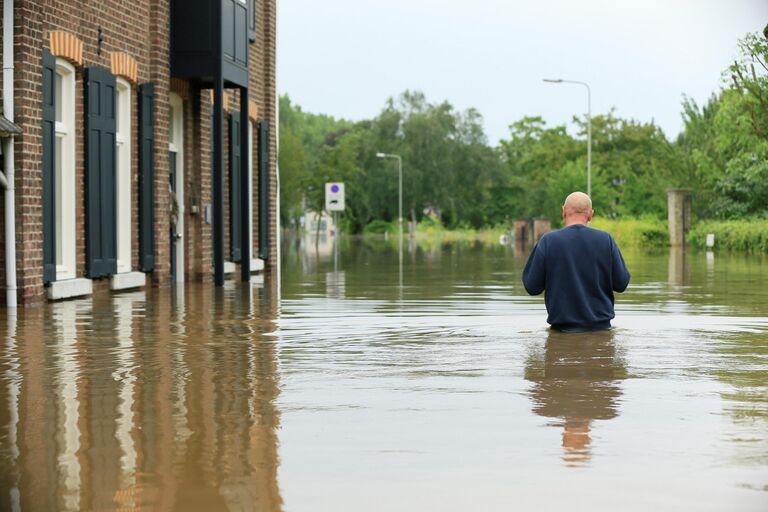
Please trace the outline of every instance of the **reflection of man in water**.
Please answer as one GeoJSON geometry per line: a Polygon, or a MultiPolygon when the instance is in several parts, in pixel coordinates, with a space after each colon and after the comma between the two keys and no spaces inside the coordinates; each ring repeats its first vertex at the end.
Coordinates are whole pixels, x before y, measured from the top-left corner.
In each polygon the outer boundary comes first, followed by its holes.
{"type": "Polygon", "coordinates": [[[575,334],[565,334],[552,330],[546,342],[543,364],[540,359],[532,358],[526,366],[525,378],[534,383],[530,394],[534,412],[542,416],[561,419],[556,425],[563,427],[562,441],[564,462],[570,466],[585,465],[591,458],[591,428],[594,420],[608,420],[618,416],[617,403],[622,392],[618,380],[625,377],[625,369],[621,361],[616,356],[612,331],[608,330],[575,334]]]}
{"type": "Polygon", "coordinates": [[[547,321],[553,328],[563,331],[578,331],[608,329],[614,316],[614,292],[623,292],[629,283],[630,275],[617,245],[610,234],[587,226],[594,214],[590,197],[580,192],[574,192],[567,197],[562,210],[564,228],[544,235],[535,246],[528,260],[523,275],[523,283],[528,293],[535,296],[545,291],[545,302],[548,313],[547,321]]]}

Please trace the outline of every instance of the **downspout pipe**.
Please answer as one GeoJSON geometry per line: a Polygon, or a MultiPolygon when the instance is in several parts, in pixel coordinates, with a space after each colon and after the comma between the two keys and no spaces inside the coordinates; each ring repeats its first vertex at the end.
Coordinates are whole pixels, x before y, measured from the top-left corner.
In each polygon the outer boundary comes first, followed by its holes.
{"type": "MultiPolygon", "coordinates": [[[[5,192],[5,234],[6,286],[6,304],[9,309],[17,309],[16,243],[15,216],[15,175],[14,140],[11,136],[3,139],[3,148],[4,168],[6,181],[5,192]]],[[[3,114],[9,121],[14,122],[14,64],[13,55],[14,33],[14,0],[3,0],[3,9],[3,114]]]]}

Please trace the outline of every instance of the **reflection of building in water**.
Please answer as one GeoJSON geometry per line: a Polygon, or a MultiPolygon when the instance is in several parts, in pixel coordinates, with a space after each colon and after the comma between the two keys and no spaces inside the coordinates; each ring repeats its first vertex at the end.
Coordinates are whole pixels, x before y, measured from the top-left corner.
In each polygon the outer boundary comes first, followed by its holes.
{"type": "Polygon", "coordinates": [[[326,294],[329,298],[340,299],[344,299],[346,290],[345,283],[346,283],[344,271],[338,271],[334,272],[326,272],[326,294]]]}
{"type": "Polygon", "coordinates": [[[315,271],[320,263],[332,261],[335,240],[335,237],[320,234],[319,237],[312,235],[303,236],[300,243],[300,253],[302,256],[302,270],[305,272],[315,271]]]}
{"type": "Polygon", "coordinates": [[[567,334],[551,331],[545,345],[543,357],[531,357],[526,366],[525,377],[534,384],[530,393],[534,412],[542,416],[559,419],[557,425],[563,428],[562,443],[564,452],[563,459],[567,464],[575,466],[587,464],[591,458],[591,440],[590,433],[593,421],[612,419],[618,415],[617,403],[621,393],[619,381],[625,374],[625,367],[616,354],[612,331],[605,331],[567,334]]]}
{"type": "MultiPolygon", "coordinates": [[[[276,429],[280,418],[274,404],[279,392],[275,344],[267,334],[275,330],[277,284],[270,279],[260,289],[243,285],[227,291],[187,284],[184,301],[175,300],[167,289],[87,301],[52,304],[38,311],[30,310],[19,323],[20,392],[17,405],[3,395],[2,432],[8,431],[14,413],[19,419],[12,424],[20,433],[18,457],[10,457],[6,439],[0,440],[0,463],[4,483],[10,479],[18,486],[18,508],[8,501],[8,493],[0,497],[0,510],[246,510],[275,511],[283,509],[277,481],[278,450],[276,429]]],[[[6,374],[0,374],[0,388],[7,389],[6,374]]]]}

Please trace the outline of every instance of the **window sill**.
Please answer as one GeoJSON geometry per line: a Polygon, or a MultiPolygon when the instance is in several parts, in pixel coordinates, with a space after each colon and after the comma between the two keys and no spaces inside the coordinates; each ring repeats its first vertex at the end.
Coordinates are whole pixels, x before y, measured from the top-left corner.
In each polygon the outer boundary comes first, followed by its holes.
{"type": "Polygon", "coordinates": [[[112,276],[110,280],[110,289],[114,291],[132,289],[145,286],[146,282],[146,274],[139,272],[126,272],[124,273],[119,273],[112,276]]]}
{"type": "Polygon", "coordinates": [[[48,299],[54,301],[83,296],[92,294],[92,280],[85,278],[74,278],[51,282],[48,288],[47,293],[48,299]]]}
{"type": "MultiPolygon", "coordinates": [[[[257,258],[251,260],[251,273],[262,272],[264,269],[264,260],[257,258]]],[[[236,270],[236,264],[231,261],[224,261],[224,272],[225,276],[230,276],[234,274],[236,270]]]]}
{"type": "Polygon", "coordinates": [[[251,268],[250,266],[251,273],[258,272],[262,272],[264,269],[264,260],[263,260],[259,258],[253,258],[255,259],[251,259],[251,268]]]}

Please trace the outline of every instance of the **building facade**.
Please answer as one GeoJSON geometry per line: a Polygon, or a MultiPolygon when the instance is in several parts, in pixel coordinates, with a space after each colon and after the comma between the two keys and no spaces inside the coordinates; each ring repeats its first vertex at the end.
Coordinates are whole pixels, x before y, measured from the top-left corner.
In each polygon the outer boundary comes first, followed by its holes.
{"type": "MultiPolygon", "coordinates": [[[[245,279],[254,271],[277,269],[278,202],[275,36],[276,0],[14,0],[3,0],[4,12],[12,12],[13,22],[4,24],[3,38],[13,37],[13,81],[13,94],[12,121],[22,129],[12,143],[17,297],[20,305],[146,286],[162,286],[175,282],[212,280],[220,286],[226,276],[245,279]]],[[[10,282],[6,262],[0,268],[0,283],[10,282]]],[[[0,257],[8,259],[6,247],[1,248],[0,257]]],[[[4,229],[9,215],[0,217],[4,229]]]]}

